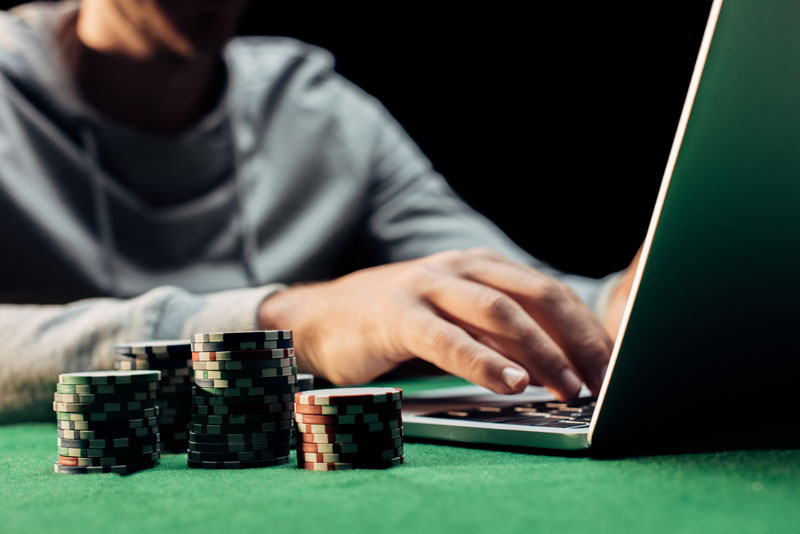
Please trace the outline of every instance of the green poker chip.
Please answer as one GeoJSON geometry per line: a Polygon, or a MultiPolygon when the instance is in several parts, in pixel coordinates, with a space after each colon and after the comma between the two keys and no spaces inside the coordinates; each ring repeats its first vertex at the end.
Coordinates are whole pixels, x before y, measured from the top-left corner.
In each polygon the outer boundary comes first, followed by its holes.
{"type": "Polygon", "coordinates": [[[160,372],[153,370],[118,370],[116,371],[102,371],[71,373],[67,373],[59,375],[59,383],[63,384],[86,385],[98,386],[101,385],[117,385],[159,382],[160,378],[160,372]]]}

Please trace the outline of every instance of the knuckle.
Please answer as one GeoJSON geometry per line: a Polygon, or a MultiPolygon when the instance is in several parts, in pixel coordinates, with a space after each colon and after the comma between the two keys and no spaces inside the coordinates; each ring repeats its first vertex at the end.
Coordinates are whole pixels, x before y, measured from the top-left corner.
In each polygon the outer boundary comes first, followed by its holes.
{"type": "Polygon", "coordinates": [[[552,306],[562,303],[567,296],[571,291],[565,283],[550,277],[544,277],[540,282],[538,290],[538,299],[545,304],[552,306]]]}
{"type": "Polygon", "coordinates": [[[609,357],[612,347],[608,336],[597,334],[589,334],[580,341],[579,346],[587,359],[594,360],[599,360],[606,359],[609,357]]]}
{"type": "Polygon", "coordinates": [[[501,257],[501,255],[495,251],[487,247],[483,246],[475,247],[466,250],[467,253],[474,256],[493,258],[501,257]]]}
{"type": "Polygon", "coordinates": [[[464,252],[460,250],[446,250],[433,254],[429,257],[434,263],[441,264],[446,266],[457,265],[463,261],[464,252]]]}
{"type": "Polygon", "coordinates": [[[491,292],[487,294],[483,297],[481,305],[486,314],[494,320],[500,322],[509,323],[514,316],[515,308],[514,304],[511,298],[503,294],[491,292]]]}
{"type": "Polygon", "coordinates": [[[427,288],[434,284],[434,281],[436,276],[433,270],[424,264],[416,264],[409,267],[405,274],[406,283],[417,289],[422,289],[427,288]]]}
{"type": "Polygon", "coordinates": [[[523,347],[536,347],[541,344],[539,337],[533,330],[533,329],[525,325],[515,325],[509,330],[516,341],[523,347]]]}
{"type": "Polygon", "coordinates": [[[487,359],[483,357],[481,350],[477,347],[460,347],[458,355],[458,366],[471,377],[478,378],[484,378],[489,375],[487,359]]]}
{"type": "Polygon", "coordinates": [[[540,346],[535,351],[535,358],[534,356],[535,367],[539,369],[546,377],[553,378],[557,377],[566,364],[565,359],[559,354],[557,350],[549,347],[544,347],[540,346]]]}
{"type": "Polygon", "coordinates": [[[440,352],[450,352],[454,349],[455,342],[451,335],[445,330],[441,328],[433,327],[429,329],[427,336],[429,343],[434,350],[440,352]]]}

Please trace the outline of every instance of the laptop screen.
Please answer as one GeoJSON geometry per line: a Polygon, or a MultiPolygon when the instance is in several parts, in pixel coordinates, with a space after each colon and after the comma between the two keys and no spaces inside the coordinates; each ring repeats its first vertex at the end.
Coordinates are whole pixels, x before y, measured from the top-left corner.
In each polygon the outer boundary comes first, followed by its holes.
{"type": "Polygon", "coordinates": [[[754,0],[715,1],[645,246],[645,256],[628,310],[629,315],[617,343],[612,375],[607,378],[591,439],[593,446],[611,449],[657,444],[670,448],[677,442],[716,448],[797,439],[800,417],[796,411],[764,409],[792,401],[800,366],[796,335],[798,321],[800,240],[800,71],[797,64],[800,57],[800,7],[794,0],[776,0],[765,4],[754,0]]]}

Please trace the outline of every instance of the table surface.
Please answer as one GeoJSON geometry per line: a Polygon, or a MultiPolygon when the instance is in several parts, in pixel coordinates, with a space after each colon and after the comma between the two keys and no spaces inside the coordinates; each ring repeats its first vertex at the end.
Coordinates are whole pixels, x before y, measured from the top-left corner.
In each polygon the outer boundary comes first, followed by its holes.
{"type": "MultiPolygon", "coordinates": [[[[743,451],[603,460],[580,457],[548,456],[417,443],[406,444],[406,465],[386,470],[321,473],[298,470],[294,464],[272,468],[224,471],[187,469],[185,455],[165,455],[156,468],[131,475],[60,475],[52,472],[56,454],[56,424],[38,423],[0,427],[0,531],[11,533],[50,532],[54,533],[231,532],[417,532],[433,531],[484,532],[600,532],[641,531],[698,532],[800,532],[800,450],[743,451]]],[[[420,382],[403,382],[406,390],[420,388],[420,382]]]]}

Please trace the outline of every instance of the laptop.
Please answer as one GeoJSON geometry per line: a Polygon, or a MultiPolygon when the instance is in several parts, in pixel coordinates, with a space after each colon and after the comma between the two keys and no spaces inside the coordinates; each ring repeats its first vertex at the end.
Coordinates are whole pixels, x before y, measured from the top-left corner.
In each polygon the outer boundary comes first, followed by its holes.
{"type": "Polygon", "coordinates": [[[626,309],[600,394],[596,399],[584,392],[576,402],[559,403],[543,389],[531,387],[520,396],[501,396],[475,386],[416,393],[404,397],[404,432],[406,437],[537,449],[582,450],[611,455],[651,451],[713,450],[748,447],[800,447],[800,290],[800,32],[800,4],[795,0],[714,0],[626,309]]]}

